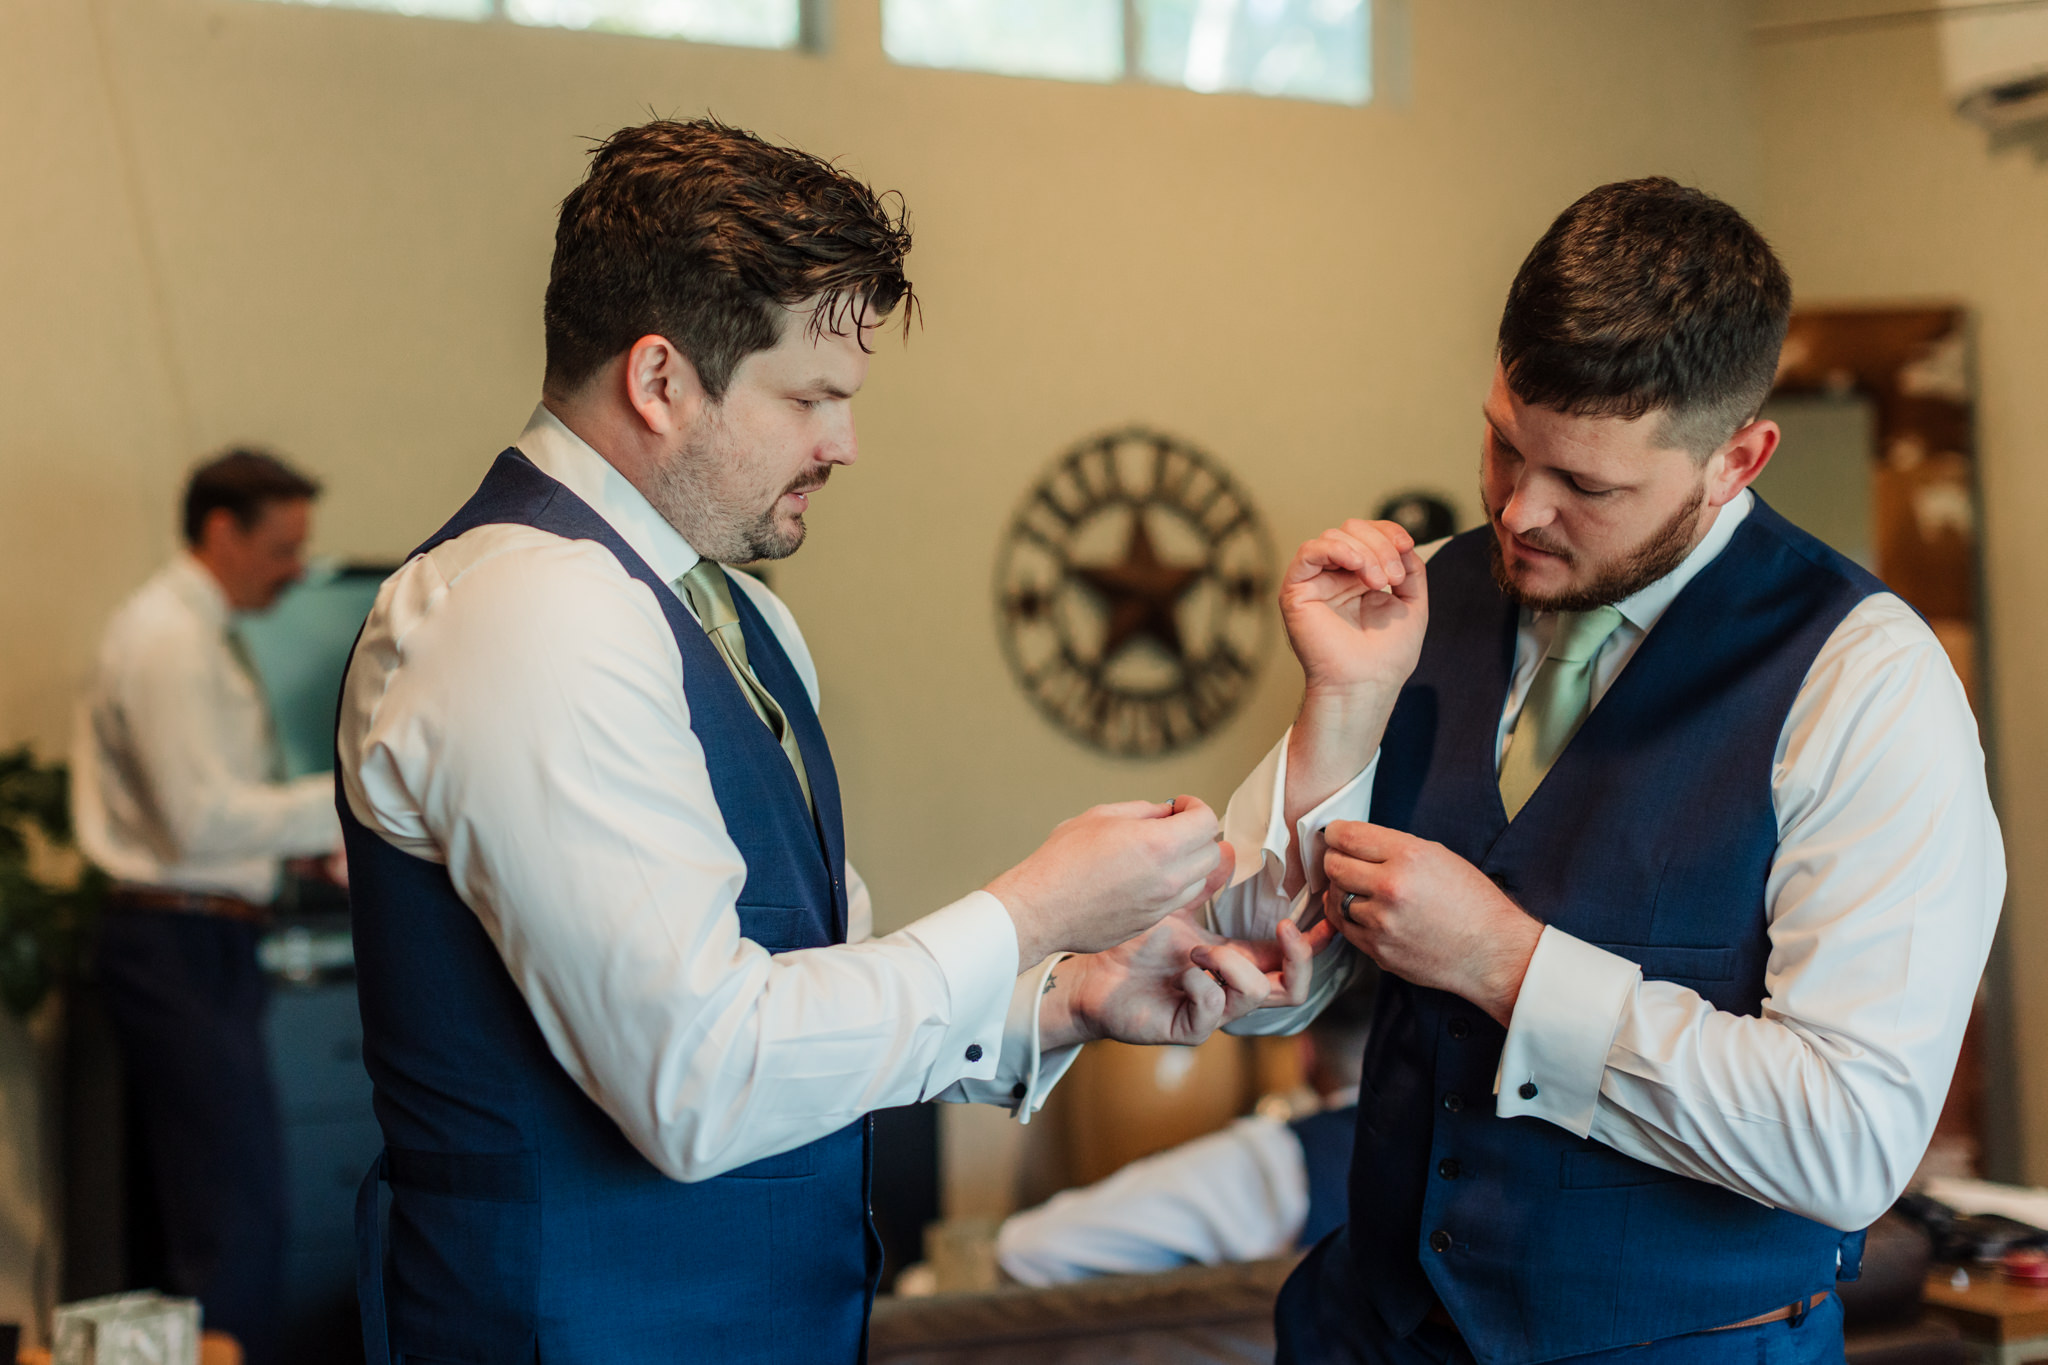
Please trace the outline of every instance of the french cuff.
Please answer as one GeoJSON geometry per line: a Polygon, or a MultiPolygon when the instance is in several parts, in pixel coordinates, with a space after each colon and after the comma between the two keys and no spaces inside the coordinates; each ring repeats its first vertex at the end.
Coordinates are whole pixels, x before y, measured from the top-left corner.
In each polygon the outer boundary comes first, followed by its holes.
{"type": "Polygon", "coordinates": [[[1311,983],[1306,1000],[1300,1006],[1271,1006],[1259,1008],[1224,1026],[1222,1031],[1233,1036],[1255,1037],[1294,1035],[1306,1029],[1331,1001],[1356,978],[1364,962],[1363,955],[1338,935],[1313,958],[1311,983]]]}
{"type": "Polygon", "coordinates": [[[1287,849],[1287,833],[1284,816],[1286,759],[1291,727],[1235,790],[1226,808],[1222,824],[1224,841],[1232,845],[1237,856],[1231,886],[1240,885],[1272,867],[1271,888],[1278,889],[1287,849]]]}
{"type": "Polygon", "coordinates": [[[1000,1061],[995,1074],[991,1078],[962,1080],[937,1097],[943,1101],[997,1104],[1009,1108],[1020,1124],[1027,1124],[1078,1056],[1082,1045],[1074,1044],[1047,1052],[1041,1047],[1040,1006],[1054,968],[1072,954],[1061,952],[1053,954],[1039,968],[1017,976],[1005,1022],[1000,1061]]]}
{"type": "Polygon", "coordinates": [[[1612,1043],[1642,973],[1638,964],[1550,927],[1544,927],[1529,965],[1509,1025],[1496,1084],[1499,1117],[1533,1116],[1554,1124],[1582,1138],[1589,1135],[1612,1043]]]}
{"type": "Polygon", "coordinates": [[[919,942],[933,958],[947,984],[951,1012],[926,1079],[924,1093],[928,1098],[964,1080],[988,1081],[1000,1068],[1017,969],[1018,947],[1014,923],[999,899],[979,890],[919,920],[902,931],[919,942]]]}
{"type": "MultiPolygon", "coordinates": [[[[1263,874],[1262,894],[1277,897],[1284,880],[1290,841],[1304,851],[1304,868],[1310,888],[1322,886],[1321,861],[1325,847],[1322,832],[1331,821],[1368,819],[1378,752],[1358,775],[1298,821],[1293,832],[1288,829],[1285,817],[1288,748],[1292,731],[1291,726],[1232,795],[1223,820],[1224,839],[1234,847],[1237,865],[1231,883],[1233,888],[1263,874]]],[[[1212,906],[1210,929],[1229,935],[1242,932],[1242,927],[1218,922],[1212,906]]],[[[1290,917],[1298,917],[1304,902],[1298,900],[1290,909],[1290,917]]]]}
{"type": "MultiPolygon", "coordinates": [[[[1324,832],[1330,824],[1339,821],[1363,822],[1369,820],[1379,754],[1378,750],[1355,777],[1298,821],[1295,830],[1296,847],[1303,850],[1302,863],[1305,874],[1305,888],[1311,899],[1328,883],[1322,865],[1327,848],[1324,832]]],[[[1320,917],[1305,904],[1295,915],[1297,922],[1313,922],[1320,917]]],[[[1276,791],[1276,801],[1284,801],[1284,758],[1282,759],[1281,788],[1276,791]]]]}

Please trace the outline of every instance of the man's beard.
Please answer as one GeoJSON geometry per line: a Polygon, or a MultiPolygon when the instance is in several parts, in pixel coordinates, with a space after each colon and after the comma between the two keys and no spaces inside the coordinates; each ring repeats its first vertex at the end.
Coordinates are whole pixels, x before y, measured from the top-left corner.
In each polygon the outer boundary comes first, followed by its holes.
{"type": "Polygon", "coordinates": [[[648,497],[655,508],[703,558],[733,565],[786,558],[802,546],[807,529],[800,514],[789,527],[777,522],[776,511],[781,497],[789,493],[809,493],[823,486],[830,476],[830,464],[807,469],[776,494],[764,510],[753,510],[753,499],[720,499],[721,472],[730,472],[740,461],[722,442],[723,428],[714,425],[658,465],[648,497]]]}
{"type": "MultiPolygon", "coordinates": [[[[1508,572],[1497,510],[1487,507],[1493,535],[1488,539],[1492,576],[1502,593],[1521,606],[1540,611],[1583,612],[1624,600],[1666,576],[1680,565],[1692,549],[1704,496],[1703,481],[1683,506],[1643,543],[1600,571],[1587,586],[1552,596],[1531,595],[1520,588],[1508,572]]],[[[1568,564],[1576,562],[1576,556],[1524,535],[1531,545],[1562,555],[1568,564]]]]}

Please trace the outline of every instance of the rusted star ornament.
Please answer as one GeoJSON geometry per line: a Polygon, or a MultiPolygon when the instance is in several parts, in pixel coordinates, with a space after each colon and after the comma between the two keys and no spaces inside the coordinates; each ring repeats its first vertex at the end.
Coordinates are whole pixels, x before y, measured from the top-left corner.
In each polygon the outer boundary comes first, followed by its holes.
{"type": "Polygon", "coordinates": [[[1136,428],[1086,440],[1061,457],[1021,504],[999,552],[997,579],[999,625],[1006,656],[1020,684],[1039,710],[1067,733],[1100,750],[1120,755],[1153,756],[1184,748],[1212,733],[1234,713],[1248,693],[1270,632],[1271,544],[1249,500],[1215,461],[1174,437],[1136,428]]]}

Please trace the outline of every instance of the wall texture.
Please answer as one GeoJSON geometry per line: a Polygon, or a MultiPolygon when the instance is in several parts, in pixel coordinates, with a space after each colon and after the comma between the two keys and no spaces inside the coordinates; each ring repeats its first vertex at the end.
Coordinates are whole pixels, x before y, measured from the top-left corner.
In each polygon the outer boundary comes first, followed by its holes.
{"type": "MultiPolygon", "coordinates": [[[[328,480],[317,548],[354,558],[397,557],[452,509],[525,419],[540,373],[538,312],[555,204],[579,173],[586,140],[648,114],[706,110],[829,155],[907,197],[919,236],[911,271],[926,300],[923,329],[883,351],[859,406],[864,458],[817,501],[809,546],[776,573],[822,665],[827,724],[849,793],[851,843],[888,929],[986,880],[1068,812],[1097,800],[1189,790],[1219,804],[1288,719],[1295,686],[1278,637],[1254,699],[1232,726],[1190,755],[1152,763],[1107,761],[1053,734],[1005,675],[990,609],[993,548],[1012,507],[1046,462],[1081,434],[1139,419],[1178,432],[1220,456],[1263,509],[1280,550],[1401,487],[1440,487],[1471,509],[1477,416],[1500,297],[1518,259],[1556,210],[1595,182],[1663,171],[1755,206],[1759,189],[1745,5],[1684,0],[1433,0],[1414,12],[1409,99],[1361,110],[1124,86],[1092,87],[893,68],[879,54],[877,0],[838,0],[827,55],[778,54],[225,0],[14,0],[0,9],[0,410],[0,640],[0,739],[58,748],[97,633],[111,608],[170,551],[174,490],[196,454],[233,438],[271,442],[328,480]]],[[[1008,1197],[998,1115],[953,1118],[953,1207],[994,1212],[1008,1197]]],[[[21,1203],[0,1202],[0,1267],[41,1235],[21,1203]]]]}
{"type": "MultiPolygon", "coordinates": [[[[1940,30],[1916,24],[1830,31],[1759,41],[1755,47],[1763,157],[1762,221],[1786,259],[1803,302],[1928,300],[1964,303],[1975,315],[1984,580],[1987,594],[1993,763],[2012,879],[2003,928],[2016,1091],[1993,1095],[2009,1112],[2007,1132],[1991,1135],[2009,1175],[2048,1185],[2048,1000],[2038,987],[2048,976],[2048,842],[2048,717],[2040,706],[2041,678],[2048,669],[2048,618],[2037,597],[2048,580],[2048,544],[2032,526],[2048,499],[2042,432],[2048,431],[2048,268],[2044,268],[2043,225],[2048,222],[2048,139],[1993,139],[1949,112],[1940,89],[1940,30]]],[[[1896,6],[1782,0],[1761,10],[1765,23],[1806,22],[1896,6]]]]}

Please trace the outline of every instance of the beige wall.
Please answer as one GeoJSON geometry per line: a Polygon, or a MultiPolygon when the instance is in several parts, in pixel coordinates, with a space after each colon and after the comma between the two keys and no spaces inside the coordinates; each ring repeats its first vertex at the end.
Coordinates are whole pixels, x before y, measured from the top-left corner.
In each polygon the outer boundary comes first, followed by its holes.
{"type": "MultiPolygon", "coordinates": [[[[824,671],[825,715],[849,794],[851,843],[889,928],[982,882],[1069,811],[1098,799],[1191,790],[1219,804],[1290,713],[1293,675],[1278,639],[1252,705],[1224,732],[1187,756],[1148,764],[1101,759],[1050,731],[1004,674],[990,608],[993,547],[1011,508],[1043,465],[1077,436],[1137,419],[1183,433],[1225,460],[1263,509],[1281,552],[1331,520],[1416,483],[1452,490],[1470,513],[1475,421],[1498,303],[1512,267],[1552,214],[1594,182],[1659,170],[1758,203],[1745,6],[1681,0],[1431,0],[1414,8],[1411,101],[1359,110],[1132,87],[1090,87],[891,68],[879,54],[876,0],[838,0],[832,52],[812,57],[216,0],[15,0],[0,9],[0,412],[0,743],[26,737],[55,750],[103,618],[171,547],[171,498],[194,454],[236,437],[272,442],[329,480],[318,547],[352,557],[395,557],[452,510],[533,403],[540,360],[538,314],[554,205],[578,174],[586,139],[655,111],[718,114],[830,155],[907,197],[919,236],[911,271],[926,300],[924,330],[881,354],[859,409],[864,458],[819,500],[808,548],[776,572],[824,671]]],[[[995,1164],[957,1162],[956,1207],[993,1208],[1006,1198],[995,1164]]]]}
{"type": "MultiPolygon", "coordinates": [[[[2011,874],[2005,924],[2013,1013],[2023,1178],[2048,1185],[2048,977],[2048,781],[2048,716],[2040,705],[2041,679],[2048,671],[2048,616],[2040,602],[2048,577],[2048,543],[2037,523],[2048,502],[2048,413],[2048,140],[1996,142],[1948,112],[1940,88],[1938,30],[1922,23],[1767,42],[1756,47],[1763,143],[1763,223],[1782,251],[1804,301],[1959,300],[1975,313],[1984,567],[1989,609],[1993,754],[2011,874]]],[[[1896,6],[1774,0],[1761,11],[1769,23],[1823,18],[1896,6]]]]}

